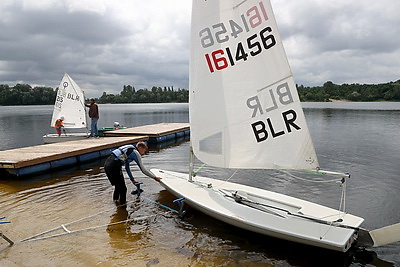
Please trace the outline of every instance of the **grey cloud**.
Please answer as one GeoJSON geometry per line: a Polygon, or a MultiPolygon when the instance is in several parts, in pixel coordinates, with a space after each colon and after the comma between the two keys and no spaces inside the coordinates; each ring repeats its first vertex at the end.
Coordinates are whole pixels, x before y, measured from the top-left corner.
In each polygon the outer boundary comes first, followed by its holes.
{"type": "Polygon", "coordinates": [[[320,85],[328,80],[338,83],[376,83],[393,81],[399,79],[398,67],[400,34],[400,17],[397,13],[400,8],[400,2],[385,0],[379,2],[367,1],[332,1],[328,2],[312,0],[308,1],[293,1],[289,0],[284,3],[277,2],[277,19],[296,81],[301,84],[308,85],[320,85]]]}
{"type": "MultiPolygon", "coordinates": [[[[100,96],[102,92],[117,93],[121,91],[124,84],[130,84],[138,88],[148,88],[152,86],[174,86],[174,88],[188,88],[188,78],[190,27],[190,9],[188,4],[185,8],[161,11],[162,5],[131,0],[135,3],[128,11],[115,8],[118,2],[110,7],[100,1],[102,9],[94,11],[86,11],[78,6],[67,6],[67,2],[61,0],[52,3],[52,8],[24,8],[18,0],[0,4],[0,83],[14,84],[18,82],[56,87],[64,72],[68,72],[90,96],[100,96]]],[[[352,82],[365,83],[386,82],[399,79],[398,66],[400,59],[399,41],[400,9],[400,1],[383,0],[375,3],[371,0],[356,1],[288,0],[283,1],[272,0],[274,11],[296,82],[305,85],[320,85],[328,80],[338,83],[352,82]]]]}

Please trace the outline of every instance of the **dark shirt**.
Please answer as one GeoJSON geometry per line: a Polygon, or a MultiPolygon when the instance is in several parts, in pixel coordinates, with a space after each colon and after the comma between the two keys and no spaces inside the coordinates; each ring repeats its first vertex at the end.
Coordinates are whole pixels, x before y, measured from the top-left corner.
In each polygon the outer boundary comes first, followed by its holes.
{"type": "Polygon", "coordinates": [[[88,107],[89,107],[89,117],[92,118],[97,118],[98,120],[99,116],[98,106],[94,101],[93,103],[87,104],[84,105],[88,107]]]}

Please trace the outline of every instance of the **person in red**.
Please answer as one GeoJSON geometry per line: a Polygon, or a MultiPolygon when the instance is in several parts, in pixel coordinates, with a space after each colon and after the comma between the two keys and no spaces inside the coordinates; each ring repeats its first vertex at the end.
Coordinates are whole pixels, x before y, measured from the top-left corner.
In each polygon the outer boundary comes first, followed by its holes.
{"type": "Polygon", "coordinates": [[[59,137],[61,134],[61,128],[65,127],[63,125],[64,118],[62,115],[60,118],[56,120],[54,128],[55,126],[56,130],[56,131],[59,137]]]}

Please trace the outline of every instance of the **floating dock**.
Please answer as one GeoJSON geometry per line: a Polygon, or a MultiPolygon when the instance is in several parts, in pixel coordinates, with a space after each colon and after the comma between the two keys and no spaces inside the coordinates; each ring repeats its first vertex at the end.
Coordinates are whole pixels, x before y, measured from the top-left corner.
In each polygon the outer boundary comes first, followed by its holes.
{"type": "Polygon", "coordinates": [[[142,136],[144,135],[149,137],[148,142],[150,144],[156,144],[167,141],[177,139],[182,137],[189,136],[190,132],[190,128],[188,123],[160,123],[158,124],[141,126],[130,128],[122,129],[111,131],[106,131],[102,134],[107,137],[111,136],[115,137],[117,136],[121,137],[132,136],[142,136]]]}
{"type": "Polygon", "coordinates": [[[165,124],[157,124],[137,127],[114,131],[109,131],[113,135],[117,132],[119,132],[117,136],[111,136],[108,131],[106,137],[96,138],[88,138],[80,140],[71,141],[40,145],[1,151],[0,152],[0,179],[3,175],[20,176],[33,175],[38,173],[42,173],[64,167],[75,165],[103,157],[108,156],[112,150],[120,146],[128,144],[134,144],[140,141],[146,141],[149,143],[157,143],[166,141],[175,138],[175,140],[189,134],[189,124],[176,123],[167,123],[165,124]],[[140,131],[151,133],[149,134],[140,134],[140,131]]]}
{"type": "Polygon", "coordinates": [[[109,155],[112,149],[123,145],[136,143],[140,141],[145,141],[149,138],[146,136],[140,136],[136,137],[88,138],[89,139],[61,142],[21,148],[3,151],[0,151],[0,169],[8,175],[19,176],[31,175],[37,173],[42,173],[50,170],[73,165],[103,157],[109,155]]]}

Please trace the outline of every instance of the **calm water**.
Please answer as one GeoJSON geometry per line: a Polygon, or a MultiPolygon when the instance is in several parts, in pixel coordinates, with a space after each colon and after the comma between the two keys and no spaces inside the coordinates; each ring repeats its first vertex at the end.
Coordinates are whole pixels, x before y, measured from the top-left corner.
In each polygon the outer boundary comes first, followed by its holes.
{"type": "MultiPolygon", "coordinates": [[[[151,200],[176,208],[172,202],[174,198],[158,184],[146,178],[135,168],[133,173],[143,182],[145,199],[137,204],[132,196],[128,198],[131,202],[126,209],[117,208],[111,199],[112,188],[105,176],[101,160],[85,165],[28,179],[0,180],[0,217],[5,216],[12,224],[0,224],[0,230],[17,243],[8,249],[6,243],[0,239],[0,266],[57,266],[115,266],[119,264],[127,266],[400,266],[400,243],[361,252],[354,251],[345,255],[257,235],[224,224],[195,211],[189,211],[185,220],[181,220],[166,209],[154,204],[151,200]],[[98,229],[44,240],[20,243],[20,240],[90,215],[95,216],[66,227],[71,231],[94,226],[106,225],[98,229]],[[144,216],[152,216],[138,222],[107,226],[111,223],[144,216]]],[[[348,182],[346,203],[347,211],[365,218],[364,228],[374,229],[400,221],[400,103],[304,103],[305,112],[321,166],[325,169],[348,172],[353,175],[348,182]]],[[[0,107],[0,150],[42,144],[42,135],[54,131],[49,125],[53,106],[18,107],[0,107]]],[[[271,171],[250,170],[237,172],[230,180],[248,184],[306,199],[337,208],[340,200],[340,189],[337,184],[323,185],[298,180],[284,173],[271,171]]],[[[188,104],[154,104],[130,105],[100,105],[99,127],[111,126],[115,120],[128,127],[164,122],[188,122],[188,104]]],[[[167,148],[153,149],[143,160],[148,168],[159,168],[187,172],[189,143],[185,142],[167,148]]],[[[202,175],[215,175],[222,179],[228,179],[234,172],[207,167],[202,171],[202,175]]]]}

